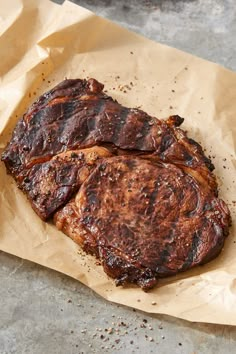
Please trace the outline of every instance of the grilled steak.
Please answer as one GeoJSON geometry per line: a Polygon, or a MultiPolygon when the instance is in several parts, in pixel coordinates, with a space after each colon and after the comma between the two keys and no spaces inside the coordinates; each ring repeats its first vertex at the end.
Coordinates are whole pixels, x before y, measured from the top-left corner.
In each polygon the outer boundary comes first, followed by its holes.
{"type": "Polygon", "coordinates": [[[54,217],[57,227],[65,232],[81,245],[84,249],[100,258],[106,272],[116,279],[118,285],[126,281],[135,282],[145,289],[151,287],[156,283],[157,277],[175,274],[214,258],[221,250],[225,238],[223,225],[227,225],[228,219],[227,209],[222,201],[214,197],[208,186],[200,183],[181,169],[172,164],[153,163],[145,159],[125,157],[111,157],[100,163],[84,183],[77,194],[74,201],[57,212],[54,217]]]}
{"type": "Polygon", "coordinates": [[[76,192],[89,175],[98,162],[99,158],[111,156],[111,153],[107,150],[101,147],[92,147],[94,148],[79,150],[67,151],[54,156],[51,160],[43,163],[36,164],[28,171],[27,176],[23,180],[21,184],[22,189],[27,193],[32,206],[38,215],[44,220],[53,215],[55,211],[72,197],[74,192],[76,192]]]}
{"type": "Polygon", "coordinates": [[[90,147],[95,145],[110,144],[123,150],[131,150],[152,153],[164,161],[187,166],[197,171],[201,171],[202,175],[215,190],[216,188],[214,177],[209,171],[214,168],[210,161],[204,154],[201,147],[194,141],[188,138],[182,130],[177,128],[184,120],[178,116],[173,116],[166,120],[158,120],[137,109],[131,109],[123,107],[102,91],[103,85],[93,79],[87,80],[66,80],[47,93],[40,97],[29,109],[18,123],[14,131],[12,139],[4,153],[2,158],[9,172],[20,182],[30,168],[36,164],[50,160],[55,155],[65,151],[90,147]]]}
{"type": "Polygon", "coordinates": [[[217,184],[213,172],[214,166],[204,154],[201,146],[187,136],[179,127],[184,119],[173,115],[166,120],[159,120],[138,109],[131,109],[124,107],[103,92],[103,85],[93,79],[87,80],[66,80],[42,96],[31,106],[18,123],[11,139],[2,156],[8,171],[13,175],[19,186],[27,195],[36,213],[44,220],[52,217],[57,227],[69,236],[85,250],[100,259],[107,274],[116,279],[116,283],[134,282],[146,290],[154,286],[158,278],[174,274],[207,262],[217,256],[223,247],[230,223],[230,215],[226,204],[218,198],[217,184]]]}

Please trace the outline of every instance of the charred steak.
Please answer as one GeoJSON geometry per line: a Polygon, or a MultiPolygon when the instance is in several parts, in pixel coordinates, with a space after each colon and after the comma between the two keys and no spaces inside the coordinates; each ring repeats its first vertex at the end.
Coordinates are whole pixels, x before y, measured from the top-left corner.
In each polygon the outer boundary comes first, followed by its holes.
{"type": "Polygon", "coordinates": [[[38,99],[28,110],[19,121],[13,133],[12,139],[1,156],[9,173],[13,175],[19,186],[26,194],[35,212],[44,220],[52,217],[57,227],[68,235],[86,251],[100,259],[106,273],[116,279],[117,285],[132,281],[146,290],[154,286],[158,278],[172,275],[209,261],[217,256],[223,247],[230,223],[230,213],[225,203],[217,197],[218,191],[211,161],[205,156],[200,145],[188,137],[179,127],[184,119],[173,115],[164,121],[150,116],[141,110],[125,108],[103,92],[103,85],[94,79],[86,80],[77,79],[64,81],[38,99]]]}

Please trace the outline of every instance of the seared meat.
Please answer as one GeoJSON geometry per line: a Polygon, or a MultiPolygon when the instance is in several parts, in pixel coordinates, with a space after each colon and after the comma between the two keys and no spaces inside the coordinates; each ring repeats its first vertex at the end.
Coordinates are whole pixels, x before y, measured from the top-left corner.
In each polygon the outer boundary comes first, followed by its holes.
{"type": "Polygon", "coordinates": [[[107,150],[101,147],[94,147],[88,149],[68,151],[57,155],[50,160],[44,163],[35,164],[28,172],[26,177],[22,181],[21,187],[27,194],[33,208],[38,215],[44,220],[48,219],[58,208],[66,203],[73,195],[90,174],[98,162],[99,158],[111,156],[111,153],[107,150]]]}
{"type": "Polygon", "coordinates": [[[208,171],[214,168],[210,161],[204,154],[201,147],[194,141],[188,138],[182,130],[177,128],[184,120],[178,116],[173,116],[166,120],[160,120],[152,117],[140,110],[123,107],[102,91],[103,85],[93,79],[87,80],[66,80],[47,93],[40,97],[29,109],[18,123],[14,131],[12,139],[2,157],[9,171],[20,182],[28,169],[34,165],[50,160],[55,155],[65,151],[84,148],[109,143],[121,149],[151,152],[156,155],[163,161],[184,165],[201,171],[202,176],[207,179],[214,189],[216,185],[213,175],[208,171]]]}
{"type": "Polygon", "coordinates": [[[222,201],[214,197],[207,184],[202,184],[173,164],[153,163],[145,159],[125,157],[112,157],[101,162],[83,184],[72,203],[56,213],[54,218],[57,227],[76,240],[87,252],[91,252],[101,259],[104,269],[110,276],[115,277],[118,284],[128,281],[135,282],[145,289],[151,287],[155,284],[158,277],[175,274],[212,259],[220,252],[227,232],[228,216],[228,210],[222,201]]]}
{"type": "Polygon", "coordinates": [[[115,279],[118,285],[128,281],[136,283],[144,289],[148,289],[155,285],[158,278],[178,273],[213,259],[221,251],[230,223],[230,215],[227,207],[223,201],[217,198],[217,186],[211,161],[205,156],[200,145],[188,138],[185,132],[179,128],[184,119],[178,116],[172,116],[165,120],[159,120],[138,109],[132,109],[124,107],[103,92],[103,85],[93,79],[87,80],[66,80],[42,96],[31,106],[18,123],[11,139],[2,156],[8,171],[16,180],[19,186],[27,195],[36,213],[44,220],[54,215],[54,221],[57,227],[68,235],[86,251],[101,259],[105,272],[115,279]]]}

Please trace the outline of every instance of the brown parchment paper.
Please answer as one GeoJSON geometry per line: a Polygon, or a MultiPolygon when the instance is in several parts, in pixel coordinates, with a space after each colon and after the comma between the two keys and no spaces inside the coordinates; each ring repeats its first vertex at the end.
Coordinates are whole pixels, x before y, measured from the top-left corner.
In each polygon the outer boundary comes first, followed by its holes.
{"type": "Polygon", "coordinates": [[[152,313],[163,313],[194,321],[236,325],[236,244],[235,221],[236,181],[235,172],[236,164],[235,153],[236,131],[236,74],[217,65],[174,49],[143,38],[97,16],[85,9],[68,2],[60,6],[45,0],[14,0],[8,1],[0,0],[0,129],[0,153],[10,138],[11,132],[18,119],[25,110],[39,95],[65,78],[80,78],[93,77],[105,83],[105,89],[122,104],[131,107],[139,106],[150,114],[160,118],[176,113],[186,118],[183,128],[189,131],[189,135],[201,143],[213,158],[220,187],[220,196],[229,204],[234,222],[223,252],[217,259],[209,264],[181,275],[160,281],[155,289],[146,293],[134,286],[116,288],[112,280],[107,277],[92,257],[83,254],[75,243],[59,231],[51,224],[42,222],[32,210],[24,195],[17,188],[12,178],[7,176],[4,165],[0,162],[0,249],[64,273],[81,281],[106,299],[152,313]]]}

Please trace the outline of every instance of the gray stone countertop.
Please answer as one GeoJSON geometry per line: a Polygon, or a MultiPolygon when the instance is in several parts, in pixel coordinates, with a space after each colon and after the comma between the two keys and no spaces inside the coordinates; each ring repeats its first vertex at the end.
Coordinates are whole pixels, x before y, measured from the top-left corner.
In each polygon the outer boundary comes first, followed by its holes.
{"type": "MultiPolygon", "coordinates": [[[[111,303],[101,298],[92,291],[77,281],[59,273],[1,252],[0,254],[0,354],[21,353],[37,354],[112,353],[149,353],[172,354],[236,353],[236,327],[194,323],[162,315],[152,316],[145,313],[111,303]]],[[[74,2],[116,22],[129,29],[135,31],[155,40],[186,51],[221,64],[232,70],[236,70],[236,0],[152,0],[148,1],[142,0],[119,1],[111,0],[82,0],[74,2]]]]}

